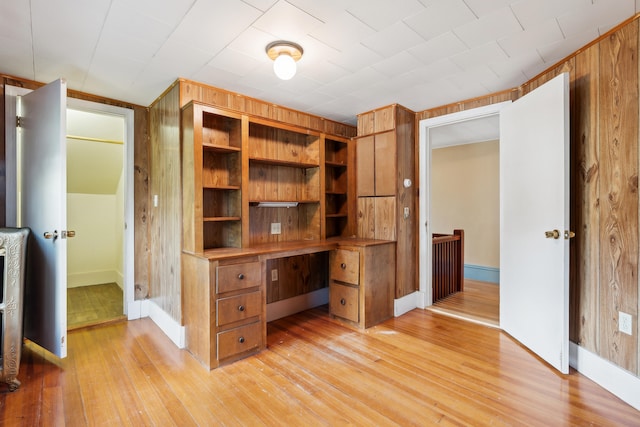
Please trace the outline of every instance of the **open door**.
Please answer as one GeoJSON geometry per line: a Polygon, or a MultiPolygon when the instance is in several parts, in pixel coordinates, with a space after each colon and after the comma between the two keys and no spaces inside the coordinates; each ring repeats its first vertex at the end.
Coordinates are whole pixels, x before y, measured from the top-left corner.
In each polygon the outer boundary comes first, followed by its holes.
{"type": "Polygon", "coordinates": [[[24,313],[24,327],[25,337],[41,346],[59,357],[66,357],[67,349],[66,344],[67,316],[66,307],[67,239],[66,221],[66,81],[58,80],[19,98],[18,110],[20,118],[18,133],[18,226],[31,228],[31,234],[28,251],[28,267],[25,290],[24,313]]]}
{"type": "Polygon", "coordinates": [[[500,266],[500,327],[562,373],[568,373],[569,365],[569,211],[569,75],[564,73],[501,110],[500,123],[500,189],[501,211],[500,266]]]}

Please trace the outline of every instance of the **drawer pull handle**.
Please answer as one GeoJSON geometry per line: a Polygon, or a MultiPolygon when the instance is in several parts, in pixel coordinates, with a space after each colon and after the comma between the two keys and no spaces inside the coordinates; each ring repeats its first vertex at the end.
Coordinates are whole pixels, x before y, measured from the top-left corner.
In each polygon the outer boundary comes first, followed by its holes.
{"type": "Polygon", "coordinates": [[[242,344],[245,342],[245,338],[241,336],[242,337],[239,337],[238,341],[241,345],[242,344]]]}
{"type": "Polygon", "coordinates": [[[346,269],[346,265],[345,263],[341,263],[340,267],[344,270],[346,269]]]}
{"type": "Polygon", "coordinates": [[[343,297],[340,301],[340,304],[344,306],[345,304],[346,306],[346,301],[343,297]]]}
{"type": "Polygon", "coordinates": [[[244,274],[240,273],[239,275],[238,273],[238,278],[239,280],[243,280],[245,278],[244,274]]]}
{"type": "Polygon", "coordinates": [[[246,309],[245,308],[243,305],[239,305],[241,306],[238,306],[238,310],[241,312],[242,312],[246,309]]]}

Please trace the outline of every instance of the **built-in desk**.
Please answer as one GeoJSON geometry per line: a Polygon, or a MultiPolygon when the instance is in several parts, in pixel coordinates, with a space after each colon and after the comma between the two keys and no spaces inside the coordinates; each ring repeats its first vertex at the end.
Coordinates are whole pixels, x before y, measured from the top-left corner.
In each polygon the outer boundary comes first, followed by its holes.
{"type": "Polygon", "coordinates": [[[266,294],[268,282],[266,268],[267,261],[280,258],[324,252],[328,253],[329,287],[328,301],[330,314],[334,318],[357,327],[366,328],[393,316],[393,302],[395,279],[395,243],[390,241],[350,238],[334,238],[323,240],[294,241],[253,246],[249,248],[224,248],[206,251],[199,254],[184,252],[182,256],[183,286],[183,310],[187,349],[206,366],[210,369],[255,353],[265,348],[267,313],[266,294]]]}

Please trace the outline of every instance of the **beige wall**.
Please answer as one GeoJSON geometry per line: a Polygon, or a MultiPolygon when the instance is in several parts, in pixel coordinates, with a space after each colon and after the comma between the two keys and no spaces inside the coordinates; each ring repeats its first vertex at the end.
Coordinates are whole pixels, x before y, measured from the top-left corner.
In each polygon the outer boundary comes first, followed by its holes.
{"type": "Polygon", "coordinates": [[[455,229],[463,229],[465,233],[465,264],[499,268],[499,141],[491,141],[436,149],[432,150],[432,165],[431,174],[432,190],[431,197],[432,209],[431,216],[432,232],[449,234],[455,229]]]}

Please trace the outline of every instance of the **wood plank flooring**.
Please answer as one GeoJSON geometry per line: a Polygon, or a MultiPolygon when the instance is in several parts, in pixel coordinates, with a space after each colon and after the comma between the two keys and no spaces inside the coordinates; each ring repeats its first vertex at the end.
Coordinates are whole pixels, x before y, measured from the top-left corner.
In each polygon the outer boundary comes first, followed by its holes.
{"type": "Polygon", "coordinates": [[[468,320],[488,326],[495,327],[499,327],[499,300],[500,294],[498,285],[491,283],[467,279],[465,279],[464,286],[464,291],[453,294],[439,301],[428,308],[428,310],[442,314],[468,320]]]}
{"type": "Polygon", "coordinates": [[[23,384],[17,392],[0,392],[0,426],[318,426],[352,425],[359,426],[461,425],[538,426],[591,425],[609,426],[640,425],[640,413],[575,371],[566,376],[557,373],[499,330],[417,309],[368,330],[357,330],[332,321],[323,307],[268,323],[268,349],[253,357],[208,372],[186,350],[180,350],[147,318],[68,333],[68,359],[56,360],[31,343],[25,344],[19,378],[23,384]]]}

